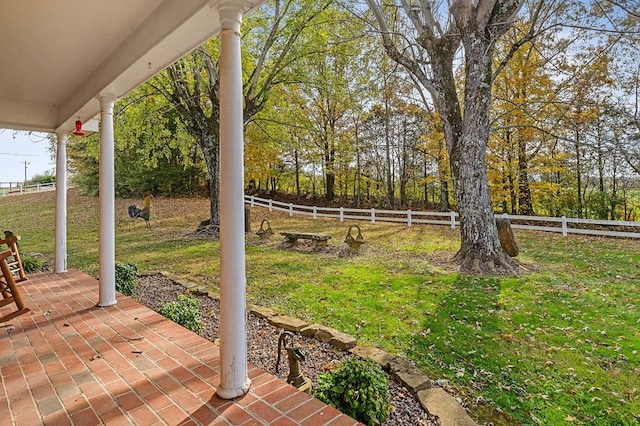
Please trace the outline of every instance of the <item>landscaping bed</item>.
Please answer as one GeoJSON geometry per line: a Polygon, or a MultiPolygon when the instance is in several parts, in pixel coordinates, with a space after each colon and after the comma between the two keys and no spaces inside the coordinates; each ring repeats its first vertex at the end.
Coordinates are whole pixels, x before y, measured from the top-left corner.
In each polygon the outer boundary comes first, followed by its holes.
{"type": "MultiPolygon", "coordinates": [[[[268,321],[249,313],[247,323],[248,359],[251,364],[285,380],[288,373],[288,367],[284,350],[280,364],[279,373],[275,371],[278,347],[278,338],[282,330],[274,326],[268,321]]],[[[306,360],[300,365],[304,375],[316,383],[320,373],[334,367],[341,361],[353,355],[347,351],[341,351],[326,343],[296,334],[295,345],[301,347],[306,360]]],[[[393,408],[384,425],[406,425],[429,426],[438,424],[436,418],[429,415],[411,393],[390,377],[389,386],[393,408]]],[[[133,297],[146,306],[156,310],[165,303],[175,301],[179,294],[185,294],[185,287],[160,274],[139,276],[138,284],[133,297]]],[[[202,336],[214,342],[219,338],[219,301],[200,294],[198,300],[202,321],[202,336]]]]}

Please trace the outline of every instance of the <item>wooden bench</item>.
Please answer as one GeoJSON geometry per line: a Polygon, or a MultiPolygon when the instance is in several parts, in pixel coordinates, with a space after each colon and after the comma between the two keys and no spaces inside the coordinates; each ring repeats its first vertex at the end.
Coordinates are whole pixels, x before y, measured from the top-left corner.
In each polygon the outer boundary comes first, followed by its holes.
{"type": "Polygon", "coordinates": [[[318,248],[327,245],[328,240],[332,237],[329,235],[316,234],[306,233],[302,233],[280,232],[280,233],[284,238],[283,245],[286,247],[291,247],[295,244],[298,239],[304,239],[313,241],[314,248],[318,248]]]}

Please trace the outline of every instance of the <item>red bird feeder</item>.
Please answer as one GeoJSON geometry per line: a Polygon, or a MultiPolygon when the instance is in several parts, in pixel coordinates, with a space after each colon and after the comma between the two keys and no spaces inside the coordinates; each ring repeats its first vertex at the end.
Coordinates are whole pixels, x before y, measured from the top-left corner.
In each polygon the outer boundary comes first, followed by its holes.
{"type": "Polygon", "coordinates": [[[80,119],[79,119],[75,121],[75,130],[73,133],[73,135],[80,136],[84,136],[85,134],[82,130],[82,123],[80,119]]]}

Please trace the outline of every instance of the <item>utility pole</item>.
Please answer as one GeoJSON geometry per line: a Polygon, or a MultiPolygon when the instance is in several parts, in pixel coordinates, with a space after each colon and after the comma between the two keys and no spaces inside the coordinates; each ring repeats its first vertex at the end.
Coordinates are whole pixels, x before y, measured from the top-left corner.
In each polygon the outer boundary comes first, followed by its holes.
{"type": "Polygon", "coordinates": [[[31,163],[26,161],[25,161],[21,162],[24,163],[24,177],[23,186],[26,183],[27,179],[27,166],[31,163]]]}

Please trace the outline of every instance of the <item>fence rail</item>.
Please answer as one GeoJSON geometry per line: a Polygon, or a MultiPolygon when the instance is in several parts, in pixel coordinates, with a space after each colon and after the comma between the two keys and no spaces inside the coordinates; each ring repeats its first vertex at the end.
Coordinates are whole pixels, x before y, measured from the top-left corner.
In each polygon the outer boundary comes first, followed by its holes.
{"type": "Polygon", "coordinates": [[[21,194],[37,192],[44,191],[52,191],[56,189],[55,181],[51,183],[43,184],[26,185],[12,186],[8,187],[2,186],[0,188],[0,192],[1,196],[19,195],[21,194]]]}
{"type": "MultiPolygon", "coordinates": [[[[372,223],[381,222],[389,222],[404,223],[410,227],[415,224],[425,224],[446,225],[454,229],[460,224],[457,212],[451,212],[382,210],[374,209],[357,209],[340,207],[336,208],[296,205],[292,203],[285,203],[253,196],[245,196],[245,202],[251,206],[265,207],[272,211],[279,211],[288,212],[291,217],[295,214],[310,216],[314,218],[336,218],[341,221],[350,220],[364,220],[372,223]]],[[[506,213],[498,216],[509,218],[512,228],[561,233],[564,237],[570,234],[576,234],[640,239],[640,222],[581,219],[577,218],[510,215],[506,213]]]]}

